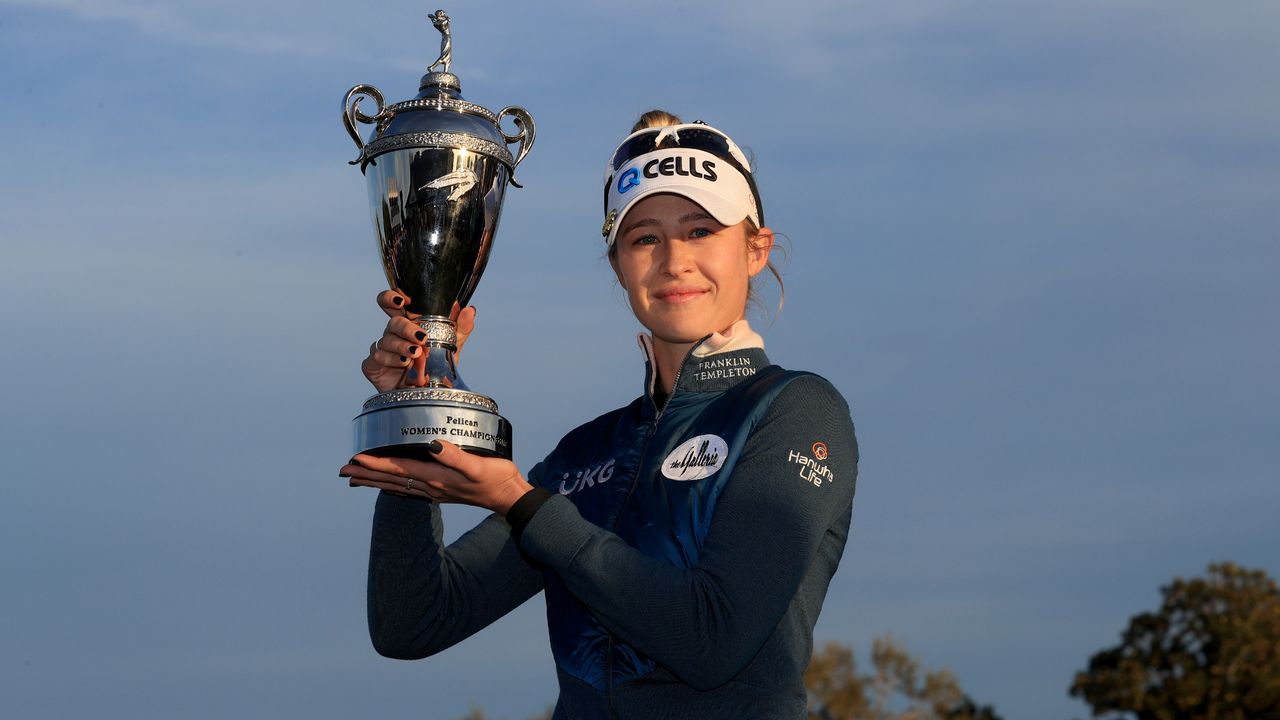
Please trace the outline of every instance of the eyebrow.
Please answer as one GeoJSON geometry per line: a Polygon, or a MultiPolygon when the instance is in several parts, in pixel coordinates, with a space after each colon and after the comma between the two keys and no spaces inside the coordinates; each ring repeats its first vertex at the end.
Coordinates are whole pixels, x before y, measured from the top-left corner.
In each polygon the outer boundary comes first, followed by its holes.
{"type": "Polygon", "coordinates": [[[682,216],[678,220],[679,223],[684,223],[702,219],[708,219],[715,220],[712,216],[704,211],[695,211],[682,216]]]}
{"type": "MultiPolygon", "coordinates": [[[[657,226],[661,225],[661,221],[655,218],[643,218],[629,223],[620,230],[618,234],[620,236],[624,235],[632,230],[640,227],[657,226]]],[[[704,211],[699,210],[685,214],[677,218],[677,223],[682,224],[699,220],[715,220],[715,218],[704,211]]]]}

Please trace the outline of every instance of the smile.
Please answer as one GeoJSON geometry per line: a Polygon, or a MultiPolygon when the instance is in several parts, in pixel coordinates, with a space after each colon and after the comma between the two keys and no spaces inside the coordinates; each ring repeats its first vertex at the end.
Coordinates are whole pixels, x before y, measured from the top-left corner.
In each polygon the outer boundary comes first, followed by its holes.
{"type": "Polygon", "coordinates": [[[693,287],[676,287],[658,291],[653,294],[654,298],[660,301],[673,304],[682,304],[696,299],[706,294],[709,290],[693,287]]]}

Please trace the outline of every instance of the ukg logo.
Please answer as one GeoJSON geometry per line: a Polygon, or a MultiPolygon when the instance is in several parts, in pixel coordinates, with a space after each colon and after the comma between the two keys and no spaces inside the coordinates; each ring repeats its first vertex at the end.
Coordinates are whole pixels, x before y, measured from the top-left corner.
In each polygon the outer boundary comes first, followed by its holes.
{"type": "Polygon", "coordinates": [[[572,474],[567,472],[563,474],[558,490],[561,495],[569,495],[575,492],[608,482],[613,476],[615,463],[614,459],[610,459],[606,462],[572,474]]]}

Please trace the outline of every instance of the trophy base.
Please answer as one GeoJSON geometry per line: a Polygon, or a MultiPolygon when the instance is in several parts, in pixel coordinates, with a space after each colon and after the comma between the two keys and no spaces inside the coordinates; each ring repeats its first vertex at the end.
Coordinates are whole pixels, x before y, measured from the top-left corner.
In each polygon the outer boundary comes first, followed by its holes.
{"type": "Polygon", "coordinates": [[[381,456],[408,457],[425,460],[432,457],[426,447],[435,439],[447,440],[476,455],[512,459],[511,424],[497,413],[497,404],[483,395],[450,388],[407,388],[389,391],[375,396],[366,402],[362,411],[353,421],[355,452],[381,456]]]}

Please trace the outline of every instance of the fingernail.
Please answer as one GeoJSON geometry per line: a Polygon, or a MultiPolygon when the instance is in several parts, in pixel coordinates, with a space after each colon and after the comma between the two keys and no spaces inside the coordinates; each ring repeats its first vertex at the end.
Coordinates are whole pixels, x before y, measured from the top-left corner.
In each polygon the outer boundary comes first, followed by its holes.
{"type": "Polygon", "coordinates": [[[432,454],[437,454],[441,453],[443,449],[443,445],[437,440],[433,440],[427,447],[428,451],[432,454]]]}
{"type": "Polygon", "coordinates": [[[417,377],[417,373],[416,369],[410,369],[407,373],[407,377],[411,379],[413,379],[417,377]]]}
{"type": "Polygon", "coordinates": [[[415,333],[416,339],[420,341],[425,340],[426,336],[425,332],[419,331],[415,333]]]}
{"type": "Polygon", "coordinates": [[[395,305],[399,305],[403,304],[404,300],[401,296],[394,296],[393,298],[393,302],[395,305]]]}
{"type": "Polygon", "coordinates": [[[418,346],[413,346],[407,351],[410,355],[415,356],[419,353],[420,349],[418,346]]]}
{"type": "Polygon", "coordinates": [[[399,356],[400,363],[401,362],[407,362],[408,360],[407,356],[401,355],[403,356],[399,356]]]}
{"type": "Polygon", "coordinates": [[[350,482],[349,480],[349,487],[357,487],[357,484],[353,481],[355,480],[351,480],[350,482]]]}

